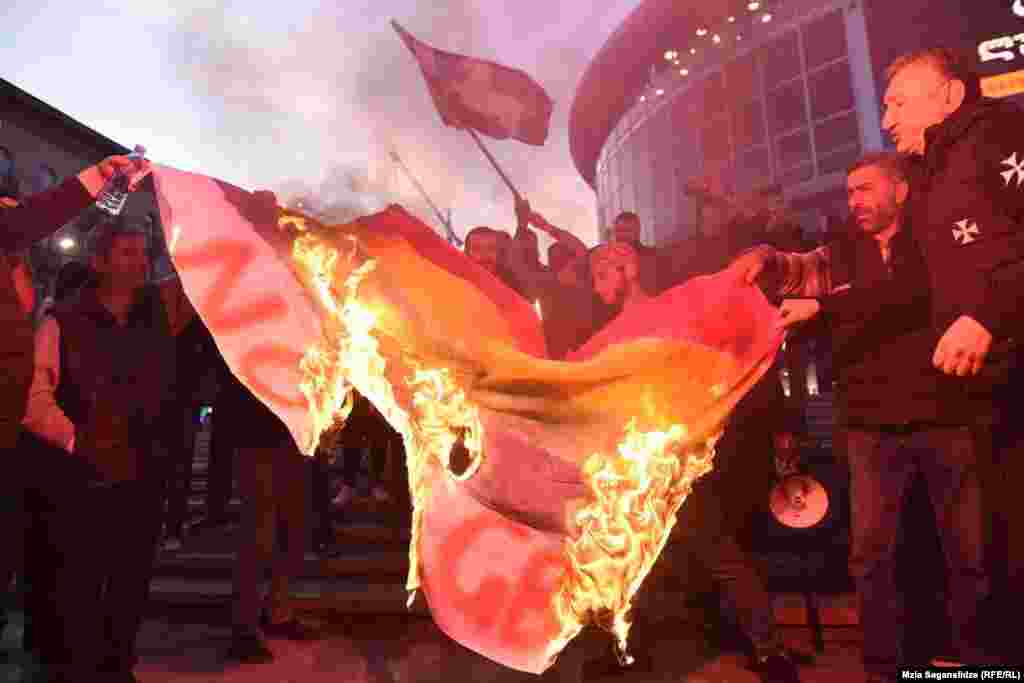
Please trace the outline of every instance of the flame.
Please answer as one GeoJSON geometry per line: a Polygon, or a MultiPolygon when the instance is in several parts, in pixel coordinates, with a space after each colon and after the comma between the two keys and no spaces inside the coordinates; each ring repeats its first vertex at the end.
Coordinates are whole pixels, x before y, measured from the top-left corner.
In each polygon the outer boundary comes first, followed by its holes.
{"type": "MultiPolygon", "coordinates": [[[[410,606],[420,585],[418,554],[424,508],[430,496],[428,473],[433,465],[443,467],[447,475],[460,480],[473,476],[483,461],[480,415],[447,368],[427,368],[417,358],[402,358],[410,372],[398,389],[410,391],[409,410],[403,409],[385,372],[387,364],[380,352],[378,320],[370,304],[359,299],[359,284],[376,269],[374,259],[360,259],[356,238],[344,235],[342,251],[307,227],[305,219],[293,244],[293,257],[300,275],[310,283],[326,313],[323,342],[307,350],[300,366],[305,378],[301,387],[308,400],[314,425],[310,451],[327,430],[342,428],[351,406],[350,396],[353,386],[373,403],[404,439],[413,512],[407,585],[410,606]],[[459,475],[451,470],[451,455],[460,446],[469,453],[469,466],[459,475]]],[[[639,431],[635,418],[625,426],[625,435],[613,454],[595,453],[585,460],[582,471],[591,494],[570,518],[574,531],[563,547],[570,566],[551,605],[562,628],[548,649],[552,660],[585,625],[593,622],[614,634],[623,663],[631,662],[626,650],[632,600],[668,541],[677,513],[698,478],[711,470],[718,434],[695,445],[683,425],[673,425],[664,431],[639,431]]],[[[717,384],[710,392],[717,397],[725,389],[717,384]]]]}
{"type": "Polygon", "coordinates": [[[411,373],[404,380],[411,394],[411,413],[402,408],[386,373],[387,364],[375,333],[379,319],[369,305],[359,299],[359,285],[376,269],[376,260],[365,258],[361,263],[356,237],[344,235],[344,253],[309,228],[310,218],[289,216],[280,220],[294,223],[300,232],[293,244],[292,256],[301,276],[311,284],[325,313],[323,341],[307,350],[299,366],[305,378],[300,387],[309,404],[313,427],[308,452],[313,450],[327,431],[342,429],[351,409],[351,392],[353,387],[370,400],[404,439],[413,512],[409,573],[406,585],[411,606],[420,583],[418,553],[423,510],[430,494],[427,475],[432,463],[441,466],[452,478],[463,479],[473,476],[482,462],[482,430],[478,410],[468,401],[465,391],[455,382],[448,368],[425,368],[416,358],[403,358],[411,373]],[[452,452],[461,447],[467,450],[470,462],[466,470],[457,475],[450,469],[452,452]]]}
{"type": "Polygon", "coordinates": [[[718,434],[684,451],[688,433],[683,425],[673,425],[666,431],[640,432],[634,418],[626,426],[624,439],[617,445],[617,454],[594,453],[583,464],[583,475],[591,494],[590,501],[573,515],[577,536],[567,540],[565,550],[571,564],[556,602],[556,608],[563,631],[556,653],[587,623],[594,623],[615,635],[619,655],[624,664],[632,663],[626,649],[630,622],[628,618],[633,598],[668,541],[678,510],[692,490],[693,482],[711,470],[718,434]]]}

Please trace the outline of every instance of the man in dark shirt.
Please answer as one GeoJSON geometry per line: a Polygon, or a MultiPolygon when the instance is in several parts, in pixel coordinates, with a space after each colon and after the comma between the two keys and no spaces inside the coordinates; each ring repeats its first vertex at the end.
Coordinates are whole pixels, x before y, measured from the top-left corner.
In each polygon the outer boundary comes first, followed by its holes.
{"type": "Polygon", "coordinates": [[[853,239],[831,243],[805,254],[782,253],[763,246],[743,256],[730,267],[751,283],[768,267],[775,270],[780,295],[802,297],[783,301],[779,324],[790,328],[821,314],[833,328],[835,361],[838,369],[839,424],[843,427],[842,443],[851,471],[852,544],[849,569],[856,581],[864,634],[863,657],[869,680],[886,680],[903,662],[904,621],[903,594],[896,582],[895,551],[902,525],[903,502],[913,478],[919,474],[927,483],[947,560],[953,642],[959,657],[974,664],[982,656],[977,629],[979,611],[989,587],[983,556],[982,510],[980,501],[979,452],[975,419],[985,405],[963,390],[956,378],[947,376],[931,365],[930,352],[939,336],[930,325],[927,267],[903,219],[910,189],[907,161],[897,155],[879,154],[864,158],[849,170],[848,186],[850,210],[862,231],[853,239]],[[889,296],[876,298],[882,287],[889,296]]]}

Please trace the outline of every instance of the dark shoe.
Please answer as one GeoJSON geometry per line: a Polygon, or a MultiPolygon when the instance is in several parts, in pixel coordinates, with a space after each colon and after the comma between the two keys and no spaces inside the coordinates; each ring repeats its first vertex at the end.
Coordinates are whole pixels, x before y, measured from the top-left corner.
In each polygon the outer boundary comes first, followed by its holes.
{"type": "Polygon", "coordinates": [[[798,667],[811,666],[816,662],[816,656],[813,654],[790,648],[786,648],[784,652],[786,657],[798,667]]]}
{"type": "Polygon", "coordinates": [[[227,517],[204,517],[189,525],[188,530],[189,535],[197,534],[216,529],[228,526],[232,521],[227,517]]]}
{"type": "Polygon", "coordinates": [[[295,617],[290,620],[277,624],[266,621],[263,624],[263,631],[266,636],[272,638],[281,638],[293,641],[312,641],[322,639],[322,633],[316,628],[302,622],[295,617]]]}
{"type": "Polygon", "coordinates": [[[251,631],[237,630],[233,635],[231,644],[226,654],[227,659],[249,664],[259,664],[272,662],[275,658],[260,634],[251,631]]]}
{"type": "Polygon", "coordinates": [[[784,654],[779,653],[759,658],[752,664],[751,669],[758,674],[764,683],[800,683],[797,666],[784,654]]]}

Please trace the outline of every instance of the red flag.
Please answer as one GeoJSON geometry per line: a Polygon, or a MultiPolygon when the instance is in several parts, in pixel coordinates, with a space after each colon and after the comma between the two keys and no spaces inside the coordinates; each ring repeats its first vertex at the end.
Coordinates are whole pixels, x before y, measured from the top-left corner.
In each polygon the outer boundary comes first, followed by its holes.
{"type": "Polygon", "coordinates": [[[547,139],[553,102],[541,86],[523,71],[488,61],[438,50],[418,40],[393,21],[393,26],[417,60],[436,106],[445,124],[458,128],[471,128],[496,139],[514,138],[528,144],[542,146],[547,139]]]}

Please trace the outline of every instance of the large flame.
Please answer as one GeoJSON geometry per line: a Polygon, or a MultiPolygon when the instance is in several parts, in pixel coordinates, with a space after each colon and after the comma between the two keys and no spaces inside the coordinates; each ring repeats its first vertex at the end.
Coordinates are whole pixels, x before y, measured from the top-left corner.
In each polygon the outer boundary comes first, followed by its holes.
{"type": "Polygon", "coordinates": [[[292,255],[303,277],[312,284],[326,313],[323,342],[308,349],[300,365],[304,378],[301,388],[308,401],[313,425],[313,448],[328,430],[342,428],[351,408],[351,392],[354,387],[374,404],[384,417],[402,436],[405,447],[413,513],[408,584],[410,605],[420,584],[418,551],[424,505],[429,496],[427,467],[435,462],[453,477],[466,478],[474,475],[481,461],[482,433],[478,412],[467,400],[465,392],[456,384],[447,368],[425,368],[414,358],[404,359],[413,372],[404,380],[411,393],[412,416],[401,407],[387,372],[387,364],[375,333],[378,316],[358,297],[360,284],[375,268],[375,260],[361,258],[355,237],[346,235],[344,252],[328,244],[314,232],[306,230],[306,219],[287,215],[280,220],[295,223],[303,232],[294,240],[292,255]],[[470,464],[460,475],[451,472],[450,457],[458,444],[468,452],[470,464]]]}
{"type": "MultiPolygon", "coordinates": [[[[414,508],[407,587],[411,603],[420,584],[418,553],[424,506],[429,497],[428,467],[435,463],[456,479],[472,477],[482,462],[482,430],[477,408],[471,404],[447,368],[423,368],[416,359],[406,359],[412,373],[404,380],[411,393],[413,416],[399,406],[375,332],[377,316],[359,297],[359,285],[376,267],[372,258],[360,262],[356,238],[347,235],[344,253],[311,232],[304,232],[294,241],[293,258],[312,285],[328,315],[323,343],[307,350],[301,365],[305,380],[301,388],[308,399],[314,426],[314,444],[326,430],[343,425],[351,406],[350,396],[353,386],[374,403],[390,423],[402,434],[406,449],[410,489],[414,508]],[[469,454],[470,466],[457,476],[451,471],[451,455],[460,443],[469,454]]],[[[614,454],[594,453],[582,467],[591,496],[573,515],[574,536],[566,541],[567,571],[552,606],[561,627],[560,637],[551,643],[552,658],[587,624],[595,623],[615,634],[620,654],[628,662],[626,649],[632,600],[666,544],[680,508],[697,478],[710,471],[716,436],[701,447],[683,451],[687,430],[680,424],[663,431],[639,432],[634,419],[626,427],[625,436],[614,454]]]]}
{"type": "Polygon", "coordinates": [[[634,418],[626,427],[626,433],[615,454],[595,453],[586,460],[582,471],[593,499],[573,515],[577,534],[566,541],[566,552],[571,563],[558,600],[559,619],[564,626],[563,636],[570,638],[585,624],[593,623],[616,635],[619,655],[625,664],[631,662],[626,650],[632,600],[668,541],[678,510],[691,491],[693,482],[711,470],[717,434],[701,446],[684,451],[687,431],[683,425],[673,425],[666,431],[639,432],[634,418]]]}

